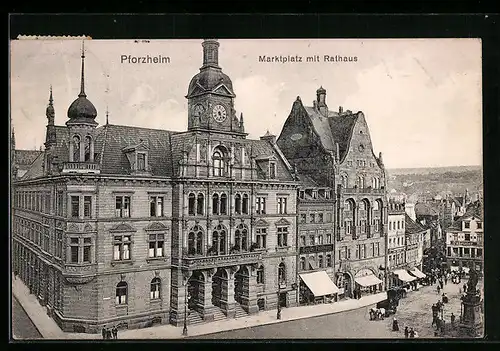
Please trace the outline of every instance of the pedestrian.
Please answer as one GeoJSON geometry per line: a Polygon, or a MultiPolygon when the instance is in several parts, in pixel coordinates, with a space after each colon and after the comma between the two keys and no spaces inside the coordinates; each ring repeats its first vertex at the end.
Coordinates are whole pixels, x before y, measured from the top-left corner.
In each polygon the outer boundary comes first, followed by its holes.
{"type": "Polygon", "coordinates": [[[445,275],[444,280],[445,286],[447,283],[448,279],[447,275],[445,275]]]}
{"type": "Polygon", "coordinates": [[[451,314],[451,318],[450,316],[452,328],[454,328],[455,322],[455,316],[452,312],[451,314]]]}
{"type": "Polygon", "coordinates": [[[405,326],[404,332],[405,338],[408,338],[409,337],[409,333],[408,326],[405,326]]]}
{"type": "Polygon", "coordinates": [[[440,287],[438,284],[437,289],[438,296],[440,293],[440,287]]]}
{"type": "Polygon", "coordinates": [[[392,330],[395,331],[399,331],[399,327],[397,319],[394,316],[393,321],[392,330]]]}
{"type": "Polygon", "coordinates": [[[102,334],[103,339],[107,339],[106,338],[107,333],[106,326],[103,326],[102,333],[102,334]]]}
{"type": "Polygon", "coordinates": [[[463,286],[463,290],[465,294],[466,292],[467,287],[465,283],[463,286]]]}
{"type": "Polygon", "coordinates": [[[110,329],[107,329],[106,332],[106,339],[110,340],[111,338],[112,340],[112,333],[110,329]]]}
{"type": "Polygon", "coordinates": [[[410,328],[409,335],[410,338],[414,338],[415,336],[415,332],[413,328],[410,328]]]}
{"type": "Polygon", "coordinates": [[[115,339],[116,341],[117,337],[118,330],[116,326],[113,326],[112,331],[113,339],[115,339]]]}

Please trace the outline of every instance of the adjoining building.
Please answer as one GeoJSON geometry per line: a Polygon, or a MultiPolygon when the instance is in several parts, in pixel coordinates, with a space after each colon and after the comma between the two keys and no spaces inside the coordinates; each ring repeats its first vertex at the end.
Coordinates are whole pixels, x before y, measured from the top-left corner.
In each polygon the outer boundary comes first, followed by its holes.
{"type": "Polygon", "coordinates": [[[335,190],[334,233],[334,258],[335,284],[342,292],[343,296],[353,297],[353,290],[378,291],[384,288],[384,276],[386,264],[387,207],[386,190],[386,175],[381,153],[377,157],[374,153],[366,120],[362,112],[343,111],[341,106],[337,112],[329,110],[326,101],[326,90],[321,87],[316,91],[316,98],[311,106],[305,106],[299,96],[293,104],[291,111],[285,122],[277,142],[284,155],[299,173],[312,179],[318,188],[330,188],[335,190]]]}
{"type": "Polygon", "coordinates": [[[405,222],[405,204],[393,201],[389,201],[388,208],[388,213],[387,256],[387,262],[388,288],[397,287],[415,279],[406,272],[406,255],[405,251],[406,247],[405,222]]]}
{"type": "Polygon", "coordinates": [[[451,226],[446,229],[446,255],[449,269],[454,270],[462,270],[467,271],[472,268],[479,272],[483,271],[484,264],[483,249],[484,238],[483,229],[483,209],[481,201],[476,201],[469,205],[463,216],[457,219],[451,226]]]}
{"type": "Polygon", "coordinates": [[[13,268],[64,331],[97,332],[105,325],[118,325],[123,328],[143,327],[159,323],[194,323],[254,313],[260,310],[296,305],[296,198],[298,184],[292,168],[279,149],[273,136],[268,134],[257,140],[247,139],[242,114],[238,117],[234,108],[235,93],[230,78],[223,73],[218,61],[219,42],[206,39],[203,43],[203,65],[190,82],[188,90],[188,131],[180,132],[108,124],[98,127],[96,109],[86,95],[84,77],[84,55],[82,51],[81,86],[79,96],[69,107],[65,125],[56,125],[54,103],[51,92],[46,114],[47,122],[45,150],[35,157],[24,175],[19,173],[12,186],[13,268]]]}

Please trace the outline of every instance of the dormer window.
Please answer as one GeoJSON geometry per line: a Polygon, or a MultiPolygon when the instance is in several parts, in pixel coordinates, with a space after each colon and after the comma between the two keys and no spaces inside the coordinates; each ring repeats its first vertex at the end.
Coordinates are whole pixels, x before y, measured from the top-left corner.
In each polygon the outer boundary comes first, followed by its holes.
{"type": "Polygon", "coordinates": [[[274,162],[270,162],[269,167],[269,178],[271,179],[275,179],[276,177],[276,163],[274,162]]]}
{"type": "Polygon", "coordinates": [[[312,197],[313,199],[317,199],[318,195],[317,191],[315,190],[313,190],[312,193],[312,197]]]}
{"type": "Polygon", "coordinates": [[[217,177],[221,177],[226,175],[228,172],[228,164],[226,160],[226,153],[224,148],[220,146],[216,147],[212,155],[213,167],[213,175],[217,177]]]}
{"type": "Polygon", "coordinates": [[[466,221],[465,223],[464,221],[464,228],[466,229],[470,229],[470,222],[466,221]]]}
{"type": "Polygon", "coordinates": [[[124,148],[123,151],[126,155],[129,162],[132,173],[148,173],[150,170],[148,163],[148,153],[149,149],[141,140],[139,144],[132,146],[124,148]]]}

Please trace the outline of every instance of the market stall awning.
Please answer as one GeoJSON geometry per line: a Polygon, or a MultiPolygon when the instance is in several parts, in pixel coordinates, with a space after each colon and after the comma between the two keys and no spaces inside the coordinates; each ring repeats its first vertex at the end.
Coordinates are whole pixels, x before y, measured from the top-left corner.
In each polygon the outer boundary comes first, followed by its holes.
{"type": "Polygon", "coordinates": [[[311,291],[315,297],[318,297],[338,293],[339,291],[338,287],[333,282],[325,271],[320,271],[316,272],[308,273],[303,273],[299,274],[300,277],[307,286],[311,291]]]}
{"type": "Polygon", "coordinates": [[[416,267],[415,267],[409,272],[412,274],[416,277],[419,278],[425,278],[426,276],[427,275],[422,272],[416,267]]]}
{"type": "Polygon", "coordinates": [[[354,280],[360,285],[364,287],[367,287],[380,284],[383,282],[377,277],[373,274],[369,274],[371,275],[367,275],[359,277],[355,277],[354,280]]]}
{"type": "Polygon", "coordinates": [[[409,282],[413,281],[418,278],[409,275],[407,271],[405,270],[399,269],[401,270],[394,270],[393,273],[397,275],[399,279],[405,282],[409,282]]]}

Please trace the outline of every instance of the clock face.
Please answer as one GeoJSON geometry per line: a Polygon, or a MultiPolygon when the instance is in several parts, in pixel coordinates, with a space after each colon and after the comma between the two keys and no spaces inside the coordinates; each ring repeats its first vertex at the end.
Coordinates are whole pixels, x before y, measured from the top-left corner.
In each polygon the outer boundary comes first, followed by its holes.
{"type": "Polygon", "coordinates": [[[365,148],[363,144],[360,144],[358,148],[360,152],[363,152],[365,148]]]}
{"type": "Polygon", "coordinates": [[[213,108],[212,113],[214,120],[220,123],[224,121],[227,117],[227,112],[224,106],[220,105],[217,105],[213,108]]]}
{"type": "Polygon", "coordinates": [[[194,106],[193,113],[194,116],[197,117],[201,116],[204,112],[205,108],[200,104],[198,104],[194,106]]]}

